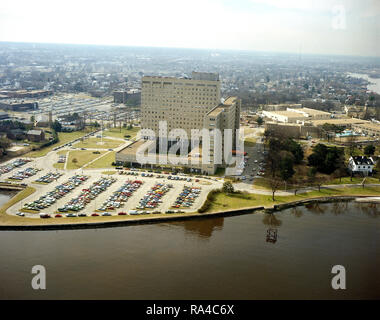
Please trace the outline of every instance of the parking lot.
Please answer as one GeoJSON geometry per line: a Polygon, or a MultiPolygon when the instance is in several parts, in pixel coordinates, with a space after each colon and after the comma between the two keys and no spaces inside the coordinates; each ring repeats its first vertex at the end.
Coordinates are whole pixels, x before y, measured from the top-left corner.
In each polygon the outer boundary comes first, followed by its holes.
{"type": "MultiPolygon", "coordinates": [[[[174,213],[179,209],[183,212],[195,212],[204,202],[209,191],[214,188],[220,188],[223,182],[206,179],[198,179],[196,183],[194,178],[190,182],[186,180],[169,180],[167,175],[160,175],[162,178],[157,178],[158,174],[154,174],[150,176],[133,175],[115,174],[111,176],[115,181],[107,186],[106,190],[98,194],[81,209],[75,212],[70,210],[66,212],[59,212],[58,209],[63,207],[74,200],[83,196],[83,189],[87,190],[97,182],[103,178],[108,177],[103,175],[100,170],[94,170],[90,172],[86,170],[85,175],[90,177],[80,185],[66,193],[48,206],[32,213],[33,212],[24,212],[25,217],[39,218],[41,213],[48,214],[53,218],[57,214],[61,214],[63,218],[70,213],[90,216],[96,212],[100,215],[105,212],[109,212],[110,215],[118,215],[119,212],[124,212],[128,215],[131,210],[166,213],[174,213]],[[120,207],[113,210],[107,210],[104,206],[113,194],[114,194],[129,181],[134,181],[137,180],[143,182],[125,202],[121,203],[120,207]],[[158,203],[156,207],[143,210],[135,209],[141,205],[140,201],[158,184],[167,185],[172,185],[162,197],[162,202],[158,203]],[[172,208],[184,190],[184,186],[190,187],[200,187],[199,196],[193,198],[189,207],[172,208]]],[[[64,183],[75,174],[67,172],[57,180],[45,185],[38,184],[34,185],[36,192],[9,209],[8,213],[15,215],[24,208],[26,203],[34,202],[64,183]]],[[[187,201],[188,205],[191,202],[187,201]]],[[[144,214],[140,211],[139,214],[144,214]]]]}

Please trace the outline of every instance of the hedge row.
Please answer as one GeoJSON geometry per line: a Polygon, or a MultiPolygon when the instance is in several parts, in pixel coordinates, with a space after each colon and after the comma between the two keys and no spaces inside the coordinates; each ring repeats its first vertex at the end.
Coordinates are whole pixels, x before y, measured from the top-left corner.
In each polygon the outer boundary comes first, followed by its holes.
{"type": "Polygon", "coordinates": [[[40,149],[51,145],[59,142],[59,138],[57,132],[53,129],[52,128],[52,133],[53,139],[47,142],[40,146],[40,149]]]}

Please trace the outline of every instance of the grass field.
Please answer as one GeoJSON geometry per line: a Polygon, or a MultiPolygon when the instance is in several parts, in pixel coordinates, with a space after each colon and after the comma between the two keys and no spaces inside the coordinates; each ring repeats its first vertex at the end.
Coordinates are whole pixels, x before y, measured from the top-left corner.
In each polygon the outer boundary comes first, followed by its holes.
{"type": "Polygon", "coordinates": [[[103,171],[102,174],[107,175],[112,175],[116,174],[117,171],[113,170],[108,170],[110,171],[103,171]]]}
{"type": "Polygon", "coordinates": [[[104,137],[106,136],[119,138],[124,139],[125,137],[123,136],[128,135],[132,136],[130,138],[130,139],[134,138],[136,135],[140,130],[140,128],[138,127],[133,127],[133,128],[129,130],[125,128],[116,128],[111,128],[103,132],[104,137]]]}
{"type": "Polygon", "coordinates": [[[26,154],[25,153],[25,157],[40,157],[44,156],[54,148],[64,144],[70,141],[81,137],[92,130],[92,129],[87,128],[84,130],[72,132],[58,132],[59,142],[50,146],[43,148],[40,150],[32,151],[26,154]]]}
{"type": "Polygon", "coordinates": [[[90,138],[73,145],[77,148],[81,148],[102,149],[106,149],[115,148],[119,147],[122,143],[121,141],[114,140],[105,138],[101,139],[102,138],[90,138]],[[100,143],[103,142],[102,144],[100,143]]]}
{"type": "Polygon", "coordinates": [[[362,195],[375,196],[379,196],[380,192],[380,187],[348,188],[325,189],[321,189],[321,191],[314,191],[293,196],[275,196],[275,201],[272,201],[272,195],[260,195],[247,193],[226,195],[227,194],[221,193],[217,194],[208,212],[219,211],[257,206],[271,207],[275,204],[280,204],[300,200],[331,196],[358,196],[362,195]]]}
{"type": "Polygon", "coordinates": [[[70,151],[68,160],[67,161],[67,165],[66,169],[70,170],[71,169],[76,169],[80,168],[84,165],[93,160],[99,157],[107,151],[101,151],[100,154],[94,154],[93,151],[81,151],[77,150],[79,151],[70,151]],[[75,164],[72,159],[76,159],[77,161],[75,164]]]}
{"type": "MultiPolygon", "coordinates": [[[[328,181],[326,177],[326,182],[323,183],[322,186],[332,185],[349,184],[361,184],[364,178],[360,177],[353,177],[352,182],[350,177],[342,177],[341,182],[339,178],[329,180],[328,181]]],[[[271,189],[269,179],[267,178],[256,178],[254,181],[254,187],[258,189],[266,189],[270,190],[271,189]]],[[[380,183],[379,179],[378,179],[371,177],[367,177],[365,184],[378,184],[380,183]]],[[[279,190],[285,190],[285,183],[283,183],[279,186],[279,190]]],[[[289,182],[287,185],[287,189],[292,189],[293,187],[289,182]]]]}
{"type": "Polygon", "coordinates": [[[6,203],[0,208],[0,223],[4,221],[5,220],[9,220],[9,218],[17,219],[17,217],[13,217],[6,214],[6,210],[15,204],[21,201],[36,191],[36,189],[32,187],[26,187],[26,188],[19,192],[6,203]]]}
{"type": "Polygon", "coordinates": [[[54,163],[53,166],[54,168],[63,170],[64,168],[64,163],[54,163]]]}
{"type": "Polygon", "coordinates": [[[245,138],[244,143],[245,147],[254,147],[256,143],[256,138],[251,137],[249,138],[245,138]]]}
{"type": "MultiPolygon", "coordinates": [[[[53,167],[57,169],[64,169],[64,167],[65,163],[56,163],[52,165],[54,166],[53,167]]],[[[66,149],[65,151],[60,151],[56,153],[59,155],[66,155],[68,151],[66,149]]]]}
{"type": "Polygon", "coordinates": [[[111,151],[99,159],[95,161],[89,165],[85,167],[85,169],[89,169],[108,168],[114,168],[111,163],[115,161],[115,152],[113,151],[111,151]]]}
{"type": "MultiPolygon", "coordinates": [[[[351,178],[349,177],[342,177],[341,182],[339,178],[331,180],[326,183],[326,185],[343,184],[361,184],[363,180],[363,177],[353,177],[351,182],[351,178]]],[[[367,177],[365,181],[365,184],[376,184],[380,183],[379,179],[378,179],[371,177],[367,177]]]]}

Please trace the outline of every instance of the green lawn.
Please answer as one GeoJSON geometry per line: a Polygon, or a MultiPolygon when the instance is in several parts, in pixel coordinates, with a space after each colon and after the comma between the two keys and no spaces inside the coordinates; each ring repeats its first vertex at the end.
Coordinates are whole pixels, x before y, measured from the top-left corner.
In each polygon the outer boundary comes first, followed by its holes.
{"type": "Polygon", "coordinates": [[[105,138],[101,139],[102,138],[90,138],[73,145],[77,148],[83,148],[102,149],[106,149],[115,148],[119,147],[122,143],[121,141],[114,140],[105,138]],[[103,142],[103,144],[100,143],[103,142]]]}
{"type": "Polygon", "coordinates": [[[249,207],[259,206],[270,207],[273,205],[312,198],[316,198],[330,196],[357,196],[361,195],[376,196],[380,195],[380,187],[348,188],[331,189],[321,189],[321,191],[314,191],[293,196],[275,196],[275,201],[272,201],[272,195],[261,195],[245,193],[228,195],[221,193],[216,194],[215,198],[208,212],[219,211],[249,207]]]}
{"type": "Polygon", "coordinates": [[[70,141],[81,137],[87,133],[91,131],[93,131],[88,128],[84,130],[72,132],[59,132],[58,134],[59,138],[59,142],[50,146],[43,148],[39,150],[29,152],[29,153],[25,154],[25,157],[40,157],[44,156],[54,148],[64,144],[70,141]]]}
{"type": "MultiPolygon", "coordinates": [[[[361,184],[363,180],[363,177],[353,177],[351,182],[351,178],[349,177],[343,177],[340,183],[340,179],[338,178],[327,182],[326,185],[341,184],[361,184]]],[[[379,179],[378,179],[371,177],[367,177],[365,181],[365,184],[378,184],[380,183],[379,179]]]]}
{"type": "MultiPolygon", "coordinates": [[[[64,164],[66,163],[56,163],[52,165],[54,166],[52,167],[59,169],[64,169],[64,164]]],[[[68,151],[66,150],[64,151],[58,151],[57,154],[60,155],[66,155],[68,151]]]]}
{"type": "Polygon", "coordinates": [[[102,174],[107,175],[112,175],[116,174],[117,171],[115,170],[111,170],[107,171],[103,171],[102,174]]]}
{"type": "Polygon", "coordinates": [[[131,136],[130,139],[134,138],[139,131],[140,131],[140,127],[133,127],[133,128],[129,130],[125,128],[116,128],[111,128],[103,132],[103,135],[106,136],[119,138],[124,139],[125,134],[126,135],[130,135],[131,136]]]}
{"type": "Polygon", "coordinates": [[[248,138],[245,138],[244,142],[244,146],[247,147],[254,147],[256,143],[256,139],[252,137],[248,138]]]}
{"type": "Polygon", "coordinates": [[[59,169],[64,169],[64,163],[54,163],[53,166],[54,168],[59,169]]]}
{"type": "Polygon", "coordinates": [[[27,197],[32,194],[36,191],[36,189],[32,187],[26,187],[26,188],[19,192],[13,197],[5,204],[0,208],[0,216],[6,215],[6,213],[5,213],[7,209],[15,204],[20,201],[21,201],[27,197]]]}
{"type": "Polygon", "coordinates": [[[71,169],[76,169],[80,168],[84,165],[93,160],[99,157],[107,151],[101,151],[100,154],[94,154],[93,151],[79,151],[73,150],[75,151],[70,151],[68,160],[67,161],[67,165],[66,169],[70,170],[71,169]],[[75,164],[72,159],[76,159],[77,161],[75,164]]]}
{"type": "Polygon", "coordinates": [[[112,151],[107,154],[99,159],[95,161],[86,167],[85,168],[85,169],[89,169],[108,168],[114,168],[111,163],[115,161],[115,153],[117,152],[112,151]]]}
{"type": "MultiPolygon", "coordinates": [[[[341,182],[339,178],[328,180],[327,180],[321,185],[324,186],[329,185],[350,184],[361,184],[364,178],[360,177],[353,177],[352,182],[350,177],[342,177],[341,182]]],[[[270,184],[270,182],[268,178],[255,178],[253,184],[255,188],[260,189],[266,189],[270,190],[271,189],[270,184]]],[[[378,184],[380,183],[379,179],[378,179],[371,177],[367,177],[365,184],[378,184]]],[[[279,190],[285,190],[285,183],[281,183],[279,187],[279,190]]],[[[287,189],[292,189],[293,187],[289,182],[287,185],[287,189]]]]}

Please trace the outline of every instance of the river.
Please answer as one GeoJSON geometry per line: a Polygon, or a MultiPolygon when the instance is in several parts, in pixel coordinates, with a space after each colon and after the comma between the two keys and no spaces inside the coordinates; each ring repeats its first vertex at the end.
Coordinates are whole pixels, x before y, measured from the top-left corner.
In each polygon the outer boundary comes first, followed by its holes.
{"type": "Polygon", "coordinates": [[[272,216],[260,213],[224,218],[212,218],[200,220],[98,229],[49,231],[0,231],[0,299],[296,299],[351,299],[380,298],[380,205],[353,203],[323,204],[284,210],[272,216]],[[347,290],[332,290],[331,285],[331,270],[333,265],[342,265],[346,268],[347,290]],[[34,265],[43,265],[46,269],[46,290],[33,290],[31,286],[32,275],[31,270],[34,265]],[[277,229],[278,237],[276,243],[266,242],[267,228],[277,229]]]}
{"type": "Polygon", "coordinates": [[[380,78],[370,78],[367,74],[349,73],[348,74],[348,75],[355,78],[359,78],[364,79],[370,82],[367,86],[367,90],[370,90],[375,92],[378,94],[380,94],[380,78]]]}

